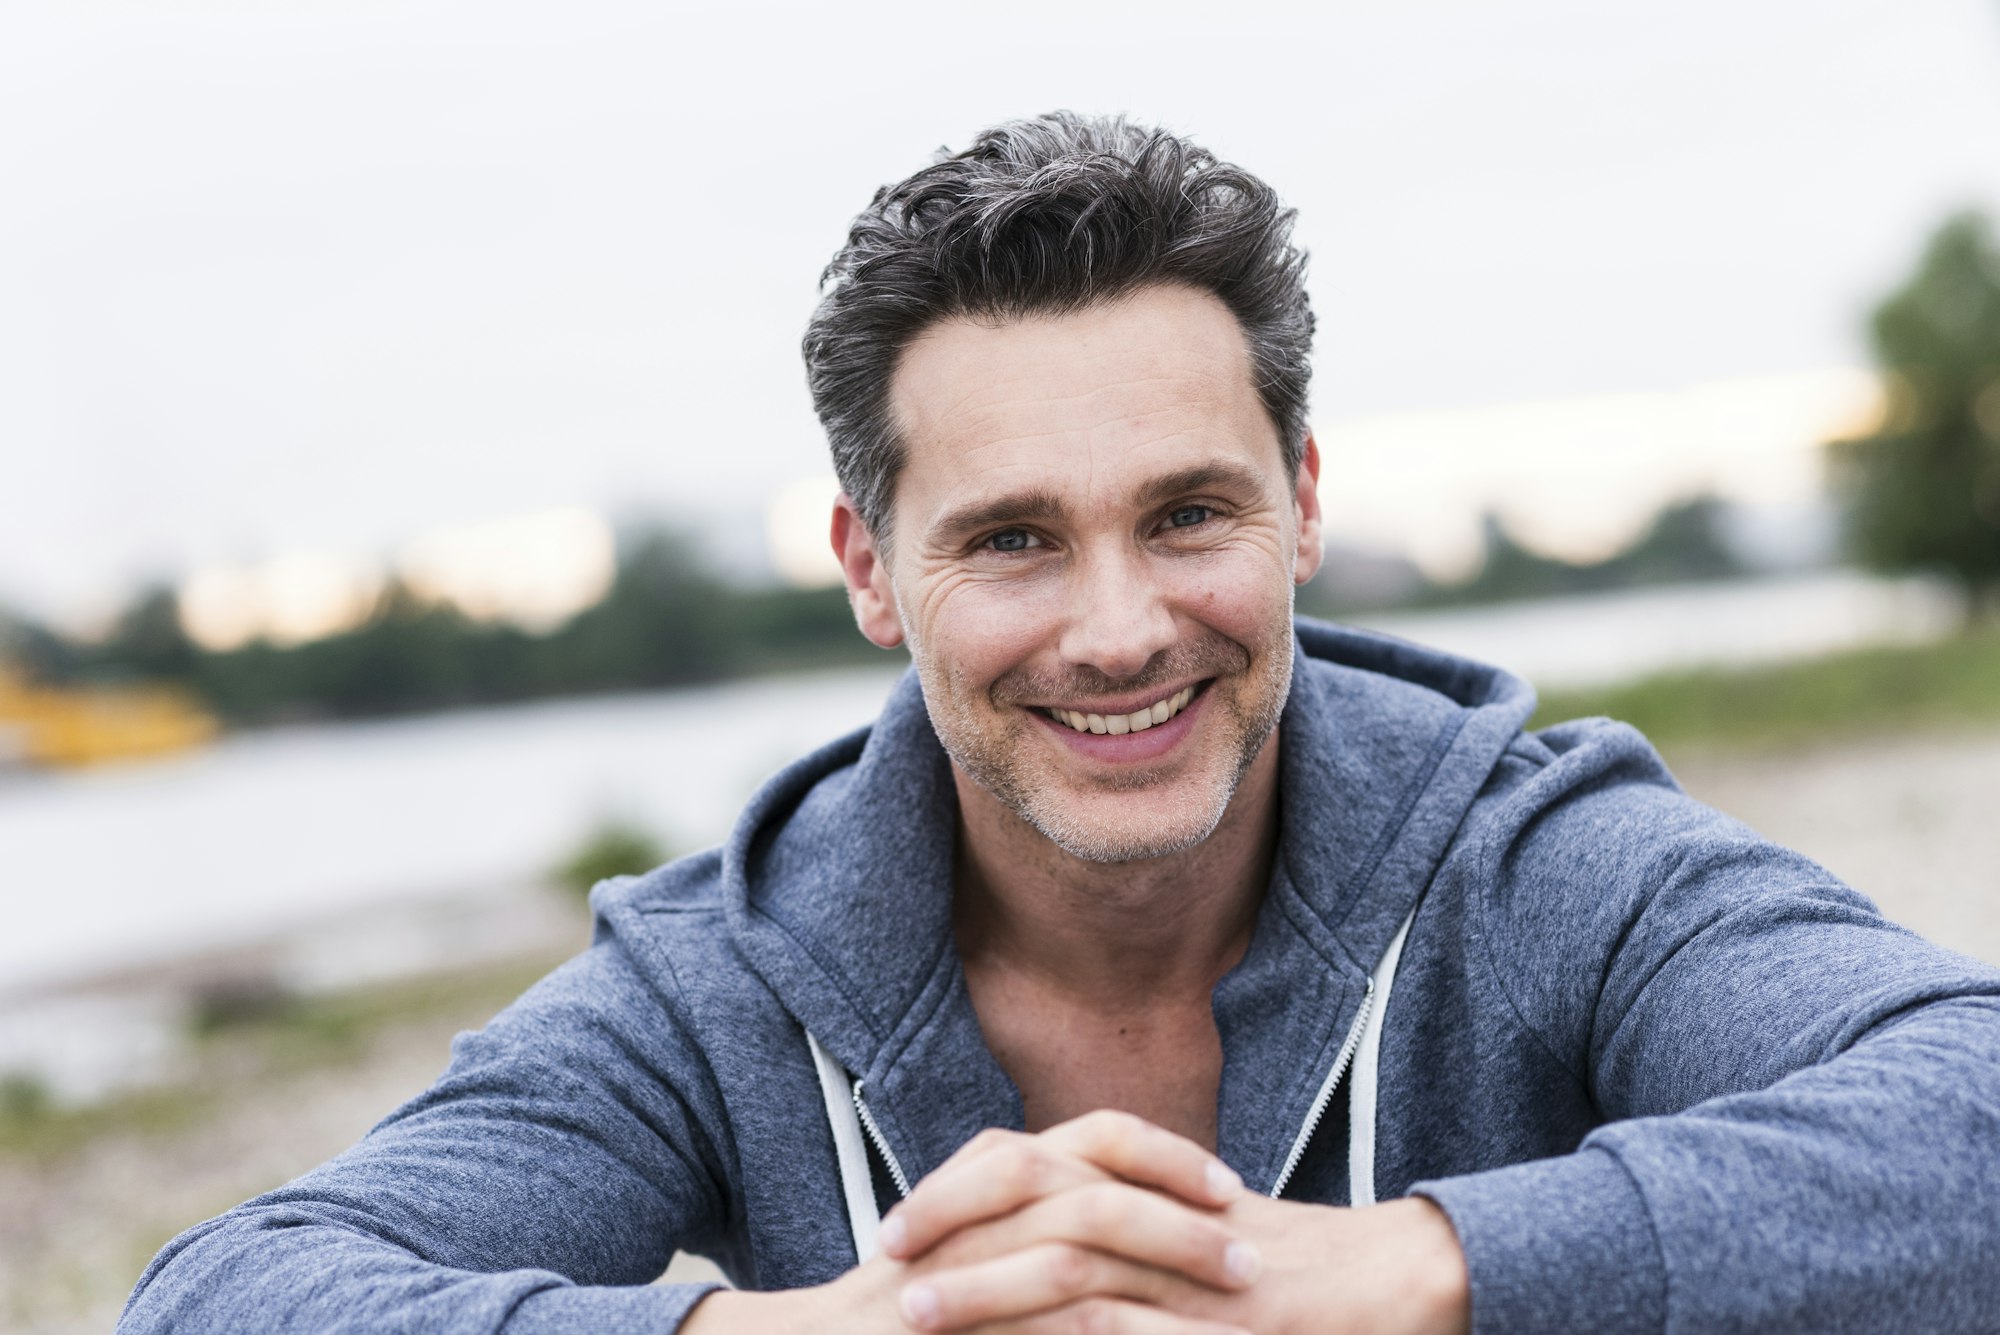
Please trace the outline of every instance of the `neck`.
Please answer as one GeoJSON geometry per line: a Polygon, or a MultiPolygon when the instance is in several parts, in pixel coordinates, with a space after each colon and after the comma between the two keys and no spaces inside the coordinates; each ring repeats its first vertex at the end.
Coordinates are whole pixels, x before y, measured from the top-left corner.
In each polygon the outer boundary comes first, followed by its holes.
{"type": "Polygon", "coordinates": [[[1105,1009],[1145,1007],[1173,995],[1206,997],[1246,951],[1269,878],[1278,829],[1277,772],[1278,737],[1275,729],[1239,785],[1214,832],[1192,848],[1157,858],[1120,863],[1094,863],[1066,854],[953,766],[960,802],[954,929],[967,970],[1004,973],[1089,1006],[1105,1009]]]}

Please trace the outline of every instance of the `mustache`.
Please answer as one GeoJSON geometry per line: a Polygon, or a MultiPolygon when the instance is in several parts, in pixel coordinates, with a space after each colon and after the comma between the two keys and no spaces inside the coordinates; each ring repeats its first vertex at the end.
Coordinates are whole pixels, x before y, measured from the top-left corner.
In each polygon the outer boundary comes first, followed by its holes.
{"type": "Polygon", "coordinates": [[[1155,654],[1138,672],[1119,678],[1083,664],[1062,672],[1015,671],[995,681],[991,694],[997,705],[1016,705],[1034,701],[1060,700],[1078,702],[1157,686],[1163,687],[1247,670],[1250,664],[1248,651],[1232,641],[1216,636],[1196,641],[1177,643],[1155,654]]]}

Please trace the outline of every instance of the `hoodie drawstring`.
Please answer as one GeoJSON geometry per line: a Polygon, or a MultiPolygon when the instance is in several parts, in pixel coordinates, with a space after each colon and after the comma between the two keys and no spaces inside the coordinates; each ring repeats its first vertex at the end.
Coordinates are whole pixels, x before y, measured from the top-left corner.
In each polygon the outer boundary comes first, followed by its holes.
{"type": "Polygon", "coordinates": [[[1376,1001],[1365,1020],[1362,1035],[1348,1076],[1350,1097],[1349,1140],[1349,1204],[1356,1207],[1375,1204],[1375,1178],[1376,1124],[1379,1083],[1379,1061],[1383,1024],[1401,951],[1415,914],[1412,909],[1390,941],[1373,974],[1376,1001]]]}
{"type": "Polygon", "coordinates": [[[867,1151],[849,1077],[838,1061],[808,1031],[807,1038],[818,1076],[835,1148],[857,1262],[865,1262],[876,1253],[880,1219],[876,1204],[867,1151]]]}
{"type": "MultiPolygon", "coordinates": [[[[1376,1120],[1379,1086],[1379,1062],[1383,1025],[1400,956],[1415,910],[1396,931],[1372,975],[1376,1000],[1366,1018],[1348,1077],[1350,1097],[1349,1164],[1350,1203],[1356,1207],[1375,1203],[1376,1120]]],[[[864,1262],[876,1254],[880,1220],[866,1146],[849,1075],[809,1031],[806,1036],[819,1079],[828,1123],[833,1138],[857,1261],[864,1262]]]]}

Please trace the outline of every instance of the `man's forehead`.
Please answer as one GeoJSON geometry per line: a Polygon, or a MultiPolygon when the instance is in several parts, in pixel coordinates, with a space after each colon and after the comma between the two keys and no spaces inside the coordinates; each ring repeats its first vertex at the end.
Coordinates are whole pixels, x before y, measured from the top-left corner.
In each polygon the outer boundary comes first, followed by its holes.
{"type": "Polygon", "coordinates": [[[1038,510],[1051,510],[1053,497],[1145,498],[1168,475],[1202,469],[1248,473],[1282,466],[1276,436],[1253,382],[1245,338],[1229,310],[1209,294],[1168,287],[1071,314],[996,321],[957,319],[933,327],[904,354],[891,389],[906,456],[898,491],[918,503],[923,513],[907,516],[922,528],[985,497],[1041,495],[1038,510]]]}
{"type": "Polygon", "coordinates": [[[891,380],[890,394],[900,427],[929,434],[1004,413],[1050,416],[1098,411],[1109,414],[1189,396],[1218,400],[1256,399],[1247,341],[1233,314],[1212,293],[1159,285],[1072,312],[1005,317],[955,316],[931,325],[902,352],[891,380]]]}

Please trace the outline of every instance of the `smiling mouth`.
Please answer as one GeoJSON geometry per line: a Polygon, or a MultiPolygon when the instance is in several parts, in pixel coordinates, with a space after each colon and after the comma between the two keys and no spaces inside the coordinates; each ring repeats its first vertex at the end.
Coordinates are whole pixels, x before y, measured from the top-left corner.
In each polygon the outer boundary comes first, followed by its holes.
{"type": "Polygon", "coordinates": [[[1043,713],[1078,732],[1119,735],[1142,731],[1166,722],[1184,709],[1205,683],[1196,683],[1130,713],[1106,714],[1073,710],[1057,707],[1045,707],[1043,713]]]}

